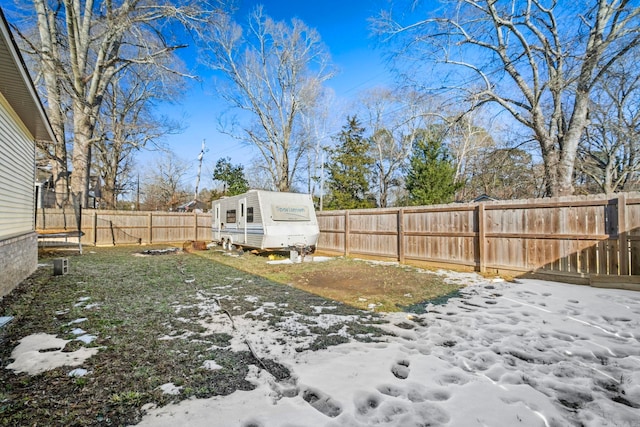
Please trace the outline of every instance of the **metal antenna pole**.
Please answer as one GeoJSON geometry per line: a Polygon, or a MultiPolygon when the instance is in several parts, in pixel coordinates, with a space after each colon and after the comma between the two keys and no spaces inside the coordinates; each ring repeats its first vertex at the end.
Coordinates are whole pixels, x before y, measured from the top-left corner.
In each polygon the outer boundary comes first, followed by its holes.
{"type": "Polygon", "coordinates": [[[136,210],[139,211],[140,209],[140,181],[139,172],[137,175],[137,182],[136,201],[136,210]]]}
{"type": "Polygon", "coordinates": [[[199,164],[198,169],[196,182],[194,198],[193,200],[195,201],[197,200],[199,187],[201,172],[202,165],[205,149],[205,138],[204,140],[203,138],[201,151],[198,157],[199,164]]]}
{"type": "Polygon", "coordinates": [[[325,158],[324,160],[325,154],[323,150],[321,158],[321,175],[320,196],[320,211],[323,211],[323,205],[324,185],[324,168],[325,158]]]}

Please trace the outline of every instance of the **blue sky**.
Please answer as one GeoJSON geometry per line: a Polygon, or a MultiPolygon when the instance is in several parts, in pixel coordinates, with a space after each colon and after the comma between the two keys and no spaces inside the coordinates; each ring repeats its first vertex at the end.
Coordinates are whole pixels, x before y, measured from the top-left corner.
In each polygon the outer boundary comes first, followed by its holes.
{"type": "MultiPolygon", "coordinates": [[[[250,1],[244,0],[237,19],[243,18],[257,4],[263,4],[265,13],[275,19],[290,21],[294,16],[318,31],[331,56],[332,62],[338,69],[337,75],[325,84],[335,92],[336,98],[341,102],[347,103],[365,89],[377,86],[392,84],[392,76],[385,67],[381,50],[376,48],[370,32],[368,18],[377,14],[386,2],[382,0],[309,0],[305,1],[283,0],[250,1]]],[[[193,165],[193,174],[187,178],[188,183],[195,179],[196,161],[204,138],[208,150],[205,155],[201,188],[211,186],[211,180],[205,175],[210,175],[216,160],[222,157],[231,157],[233,164],[248,164],[258,153],[253,148],[218,132],[217,127],[218,116],[227,106],[214,94],[213,77],[206,69],[199,68],[198,73],[203,82],[192,82],[189,90],[179,103],[163,106],[162,113],[182,122],[185,132],[166,137],[164,143],[180,157],[193,165]]],[[[141,167],[154,155],[144,154],[138,157],[138,163],[141,167]]]]}

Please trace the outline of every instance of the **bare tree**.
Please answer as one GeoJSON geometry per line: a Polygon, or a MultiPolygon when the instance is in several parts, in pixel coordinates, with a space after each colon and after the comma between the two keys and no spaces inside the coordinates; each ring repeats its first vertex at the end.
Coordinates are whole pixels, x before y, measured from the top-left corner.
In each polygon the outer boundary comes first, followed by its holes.
{"type": "Polygon", "coordinates": [[[150,210],[175,210],[180,204],[189,200],[189,194],[186,190],[183,181],[188,171],[188,164],[183,160],[178,157],[172,152],[164,151],[161,156],[157,158],[154,166],[149,169],[143,181],[143,192],[144,196],[143,205],[143,209],[150,210]]]}
{"type": "Polygon", "coordinates": [[[501,148],[490,146],[477,151],[467,167],[467,180],[465,188],[466,197],[462,195],[462,200],[472,199],[483,194],[500,199],[511,199],[541,197],[543,189],[539,184],[540,165],[535,164],[531,154],[525,150],[517,148],[501,148]]]}
{"type": "Polygon", "coordinates": [[[67,116],[71,106],[62,81],[58,76],[56,64],[62,64],[64,59],[64,53],[60,51],[59,46],[52,34],[56,34],[60,31],[64,23],[59,17],[59,11],[54,7],[49,13],[45,13],[43,4],[34,2],[37,21],[37,25],[33,26],[33,10],[17,3],[16,8],[24,13],[14,13],[12,26],[15,33],[20,35],[18,42],[32,71],[37,71],[33,77],[39,87],[43,88],[46,94],[45,101],[49,118],[56,140],[48,142],[37,141],[39,154],[43,156],[43,167],[49,166],[52,174],[52,182],[56,197],[56,205],[61,206],[66,201],[69,190],[67,156],[67,146],[65,137],[67,116]],[[51,59],[45,62],[38,59],[43,55],[51,59]],[[19,21],[24,23],[20,26],[16,25],[19,21]],[[28,14],[28,18],[23,17],[28,14]]]}
{"type": "Polygon", "coordinates": [[[376,21],[378,31],[399,43],[403,54],[415,53],[419,55],[418,64],[433,63],[439,78],[438,87],[462,89],[469,101],[476,100],[476,105],[491,103],[499,106],[533,134],[539,145],[544,164],[547,195],[573,194],[573,174],[579,141],[588,122],[589,96],[607,71],[640,41],[640,9],[635,2],[628,0],[607,0],[581,1],[571,5],[554,0],[457,0],[446,2],[447,8],[427,17],[421,16],[406,22],[397,21],[392,13],[384,13],[376,21]]]}
{"type": "MultiPolygon", "coordinates": [[[[77,195],[81,195],[86,206],[92,145],[95,141],[95,130],[97,118],[109,84],[114,77],[133,64],[153,64],[162,69],[167,69],[177,63],[165,60],[184,45],[173,43],[166,33],[171,23],[191,24],[205,18],[214,9],[203,9],[202,5],[209,7],[206,2],[178,2],[166,0],[115,0],[33,0],[38,30],[38,40],[23,38],[30,52],[37,56],[40,63],[46,93],[48,113],[59,144],[52,151],[54,160],[58,161],[57,169],[64,170],[66,161],[64,149],[67,136],[73,140],[71,190],[77,195]],[[64,128],[67,115],[71,117],[69,129],[64,128]]],[[[184,74],[179,69],[173,68],[173,72],[184,74]]]]}
{"type": "Polygon", "coordinates": [[[322,179],[325,148],[332,144],[332,130],[336,128],[336,123],[333,122],[340,116],[336,112],[336,105],[333,92],[328,89],[323,92],[321,99],[316,104],[315,108],[306,111],[301,116],[301,127],[300,138],[308,138],[306,154],[303,164],[306,168],[306,175],[304,183],[307,192],[313,196],[321,200],[322,184],[322,179]]]}
{"type": "Polygon", "coordinates": [[[640,75],[637,71],[638,52],[636,54],[617,64],[607,73],[594,92],[589,116],[590,122],[579,150],[577,169],[588,178],[594,185],[586,191],[609,192],[637,190],[640,183],[640,110],[640,75]]]}
{"type": "Polygon", "coordinates": [[[426,127],[426,123],[435,119],[435,114],[428,101],[416,93],[386,88],[375,88],[364,93],[359,100],[362,109],[363,125],[370,131],[371,154],[374,159],[374,178],[377,191],[377,202],[379,207],[387,207],[392,190],[401,185],[401,172],[411,152],[417,129],[426,127]]]}
{"type": "Polygon", "coordinates": [[[482,150],[486,150],[496,145],[493,137],[488,126],[483,126],[475,112],[465,114],[460,114],[454,115],[448,120],[449,124],[449,130],[446,137],[446,144],[456,166],[455,178],[456,182],[464,182],[466,178],[469,161],[477,157],[482,150]]]}
{"type": "MultiPolygon", "coordinates": [[[[179,80],[171,85],[162,84],[164,79],[156,79],[160,73],[155,67],[147,65],[132,66],[112,78],[106,89],[100,112],[96,122],[96,134],[94,148],[95,163],[94,168],[102,180],[102,199],[110,209],[115,208],[117,196],[126,190],[126,178],[130,175],[134,153],[153,143],[157,143],[159,139],[168,134],[174,133],[180,130],[180,125],[166,118],[153,117],[152,104],[160,99],[170,99],[176,93],[173,89],[181,86],[179,80]]],[[[167,75],[167,80],[173,77],[167,75]]]]}
{"type": "Polygon", "coordinates": [[[250,189],[261,189],[269,191],[277,191],[277,189],[274,185],[270,169],[264,164],[264,160],[258,156],[250,160],[246,174],[250,189]]]}
{"type": "Polygon", "coordinates": [[[278,22],[265,15],[259,6],[250,16],[247,26],[240,26],[229,15],[210,27],[205,51],[209,54],[206,61],[211,68],[220,71],[229,83],[228,88],[220,90],[220,94],[234,108],[248,113],[251,119],[248,124],[238,125],[223,130],[235,137],[256,146],[264,160],[276,188],[280,191],[287,191],[291,188],[299,163],[310,146],[310,138],[301,135],[303,129],[300,123],[301,116],[313,108],[322,91],[322,83],[332,76],[328,63],[328,56],[317,32],[295,18],[290,23],[278,22]]]}

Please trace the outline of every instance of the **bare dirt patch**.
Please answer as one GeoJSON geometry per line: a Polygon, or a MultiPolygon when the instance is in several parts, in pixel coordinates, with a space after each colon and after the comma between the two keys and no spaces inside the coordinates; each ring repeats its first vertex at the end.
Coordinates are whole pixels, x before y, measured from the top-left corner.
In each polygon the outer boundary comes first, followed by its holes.
{"type": "Polygon", "coordinates": [[[409,266],[339,257],[321,262],[310,262],[287,264],[270,264],[268,257],[245,253],[241,255],[227,253],[220,250],[210,250],[196,254],[254,274],[321,296],[339,301],[360,309],[380,311],[398,311],[452,294],[461,288],[461,284],[450,283],[436,273],[409,266]]]}

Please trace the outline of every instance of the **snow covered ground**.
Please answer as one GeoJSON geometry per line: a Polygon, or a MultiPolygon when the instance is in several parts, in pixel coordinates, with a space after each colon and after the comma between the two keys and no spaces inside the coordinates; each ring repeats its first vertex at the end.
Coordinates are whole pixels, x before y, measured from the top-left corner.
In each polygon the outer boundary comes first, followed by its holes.
{"type": "MultiPolygon", "coordinates": [[[[160,408],[150,408],[139,426],[230,426],[253,427],[332,426],[506,426],[640,426],[640,292],[599,289],[534,280],[520,280],[516,283],[485,281],[474,275],[457,277],[474,283],[462,291],[462,298],[451,299],[446,305],[429,307],[424,315],[388,314],[389,325],[383,326],[395,334],[381,342],[366,343],[352,342],[318,351],[295,352],[301,343],[290,338],[296,329],[307,327],[294,318],[274,328],[262,322],[236,316],[233,348],[240,349],[250,342],[258,356],[274,360],[288,367],[292,373],[292,379],[278,382],[265,370],[252,366],[248,378],[257,388],[252,391],[238,391],[228,396],[205,399],[192,399],[160,408]]],[[[218,331],[230,323],[221,321],[208,325],[218,331]]],[[[323,318],[330,324],[331,313],[323,318]]]]}

